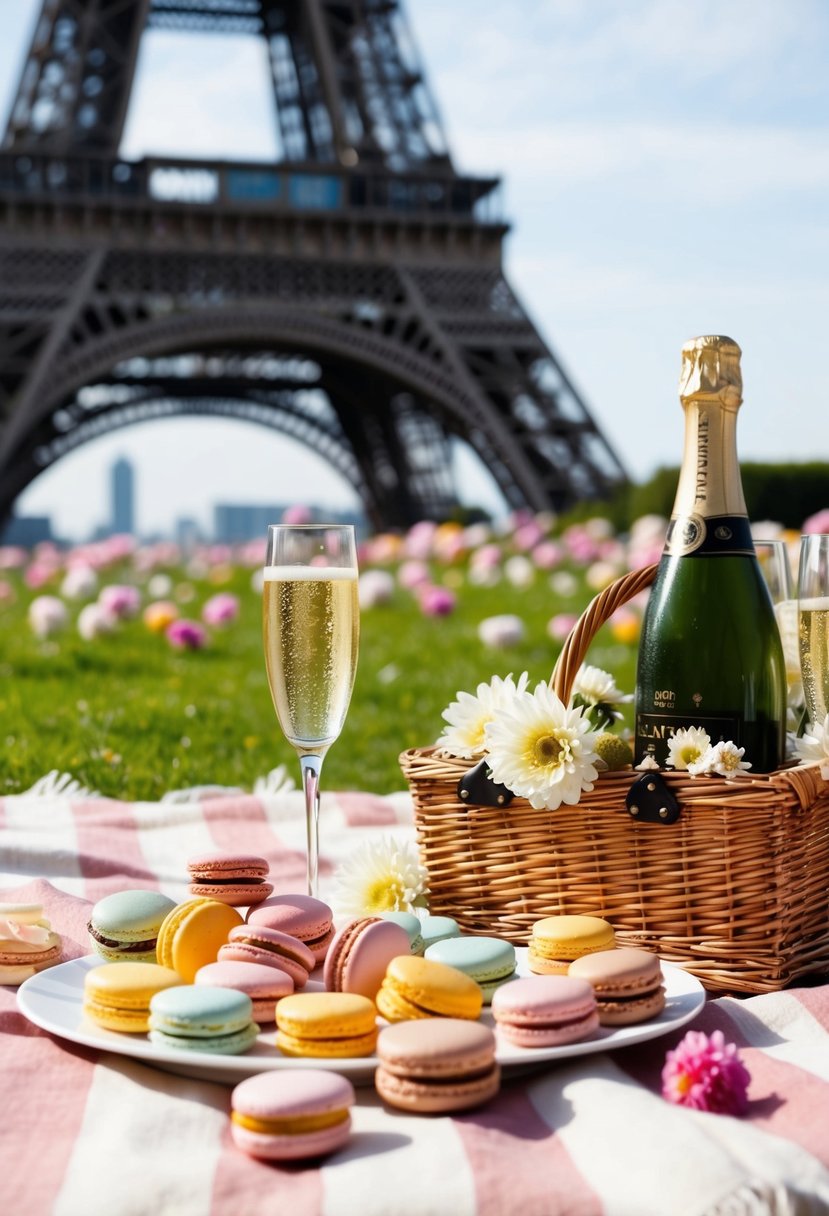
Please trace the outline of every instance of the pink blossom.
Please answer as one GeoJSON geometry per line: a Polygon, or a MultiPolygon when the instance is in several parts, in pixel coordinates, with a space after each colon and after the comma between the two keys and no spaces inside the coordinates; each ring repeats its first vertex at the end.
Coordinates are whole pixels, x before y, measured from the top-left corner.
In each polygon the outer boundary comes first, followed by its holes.
{"type": "Polygon", "coordinates": [[[33,590],[39,589],[53,579],[58,572],[59,568],[57,565],[49,564],[43,562],[33,561],[26,569],[24,573],[24,581],[29,588],[33,590]]]}
{"type": "Polygon", "coordinates": [[[421,609],[425,616],[444,616],[449,615],[454,611],[456,604],[456,596],[450,589],[440,586],[431,585],[422,589],[419,596],[421,609]]]}
{"type": "Polygon", "coordinates": [[[543,539],[544,534],[534,519],[520,526],[515,533],[513,540],[515,547],[522,551],[528,551],[536,547],[543,539]]]}
{"type": "Polygon", "coordinates": [[[239,599],[236,595],[229,593],[218,593],[206,601],[202,609],[202,618],[205,623],[214,627],[223,627],[232,623],[238,618],[240,609],[239,599]]]}
{"type": "Polygon", "coordinates": [[[433,521],[423,520],[413,525],[407,534],[403,543],[403,548],[407,557],[423,560],[431,556],[433,541],[438,527],[433,521]]]}
{"type": "Polygon", "coordinates": [[[703,1032],[691,1030],[687,1032],[676,1048],[668,1052],[662,1074],[662,1094],[668,1101],[688,1108],[722,1114],[743,1115],[747,1109],[750,1074],[740,1058],[735,1044],[726,1042],[721,1030],[714,1030],[710,1037],[703,1032]]]}
{"type": "Polygon", "coordinates": [[[497,544],[492,543],[483,545],[474,552],[470,559],[470,567],[478,569],[493,569],[499,566],[501,559],[501,549],[497,544]]]}
{"type": "Polygon", "coordinates": [[[566,639],[578,619],[576,615],[568,613],[561,613],[556,615],[548,622],[547,629],[547,633],[553,640],[562,641],[566,639]]]}
{"type": "Polygon", "coordinates": [[[106,612],[118,619],[125,619],[135,617],[139,611],[140,603],[140,594],[137,588],[128,585],[113,584],[102,588],[98,598],[98,602],[106,612]]]}
{"type": "Polygon", "coordinates": [[[182,650],[186,649],[194,650],[203,648],[207,642],[207,633],[199,622],[187,619],[180,619],[172,622],[166,630],[166,637],[172,647],[182,650]]]}
{"type": "Polygon", "coordinates": [[[93,597],[98,589],[98,577],[91,565],[72,562],[68,568],[61,585],[61,595],[71,599],[85,599],[93,597]]]}
{"type": "Polygon", "coordinates": [[[28,561],[28,555],[24,549],[16,546],[0,547],[0,570],[22,569],[28,561]]]}
{"type": "Polygon", "coordinates": [[[282,524],[299,525],[307,524],[312,522],[312,513],[309,507],[303,504],[295,504],[285,510],[282,515],[282,524]]]}
{"type": "Polygon", "coordinates": [[[544,570],[549,570],[558,565],[562,557],[562,551],[560,546],[552,541],[541,541],[532,551],[532,558],[537,568],[544,570]]]}
{"type": "Polygon", "coordinates": [[[16,598],[13,586],[6,580],[0,580],[0,604],[5,603],[13,603],[16,598]]]}
{"type": "Polygon", "coordinates": [[[829,533],[829,507],[821,510],[806,519],[801,527],[804,534],[816,534],[829,533]]]}
{"type": "Polygon", "coordinates": [[[430,578],[429,569],[425,562],[418,560],[409,560],[402,563],[397,572],[397,578],[400,586],[407,590],[413,590],[418,587],[429,582],[430,578]]]}

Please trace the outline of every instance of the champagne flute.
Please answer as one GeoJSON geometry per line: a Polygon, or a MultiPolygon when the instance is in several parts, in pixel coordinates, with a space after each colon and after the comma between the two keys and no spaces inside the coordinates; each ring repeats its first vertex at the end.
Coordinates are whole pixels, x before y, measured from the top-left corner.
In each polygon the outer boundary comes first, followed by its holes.
{"type": "Polygon", "coordinates": [[[801,538],[798,599],[799,611],[799,644],[804,693],[809,720],[813,725],[822,726],[829,711],[829,534],[808,534],[801,538]]]}
{"type": "Polygon", "coordinates": [[[352,525],[269,525],[263,589],[263,630],[266,667],[273,702],[282,731],[299,756],[306,805],[308,894],[317,896],[319,861],[319,783],[322,763],[328,749],[341,732],[350,701],[356,670],[359,636],[358,575],[354,529],[352,525]]]}
{"type": "Polygon", "coordinates": [[[798,637],[798,607],[787,546],[783,540],[755,540],[754,545],[759,565],[770,594],[784,652],[788,690],[790,695],[794,693],[799,697],[799,687],[801,676],[798,637]]]}

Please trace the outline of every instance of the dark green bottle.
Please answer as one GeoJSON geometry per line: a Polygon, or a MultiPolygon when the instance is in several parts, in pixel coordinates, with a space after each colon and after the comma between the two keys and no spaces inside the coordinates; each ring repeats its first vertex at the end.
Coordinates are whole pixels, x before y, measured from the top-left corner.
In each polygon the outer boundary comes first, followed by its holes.
{"type": "Polygon", "coordinates": [[[649,599],[640,640],[635,703],[635,764],[649,755],[662,766],[667,760],[670,734],[683,727],[704,727],[713,744],[726,739],[745,749],[744,758],[756,773],[778,768],[784,757],[787,685],[783,652],[771,600],[756,558],[743,494],[736,450],[736,417],[742,398],[739,346],[728,337],[705,335],[684,345],[680,397],[685,414],[685,449],[674,508],[663,553],[649,599]]]}

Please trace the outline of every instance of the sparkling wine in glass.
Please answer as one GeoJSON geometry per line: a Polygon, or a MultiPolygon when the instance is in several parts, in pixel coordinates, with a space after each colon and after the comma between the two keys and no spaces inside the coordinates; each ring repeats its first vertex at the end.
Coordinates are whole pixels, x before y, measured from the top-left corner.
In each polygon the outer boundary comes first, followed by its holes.
{"type": "Polygon", "coordinates": [[[319,783],[323,758],[342,730],[351,697],[357,662],[359,635],[358,575],[354,529],[351,525],[270,525],[263,588],[263,633],[267,675],[277,717],[283,733],[299,756],[306,807],[308,894],[318,895],[319,783]]]}
{"type": "Polygon", "coordinates": [[[829,711],[829,534],[809,534],[801,538],[798,599],[799,615],[799,643],[801,668],[805,700],[809,719],[812,724],[822,726],[829,711]]]}
{"type": "Polygon", "coordinates": [[[798,605],[786,543],[781,540],[755,540],[754,545],[759,565],[769,592],[782,641],[790,701],[793,696],[800,701],[801,674],[798,635],[798,605]]]}

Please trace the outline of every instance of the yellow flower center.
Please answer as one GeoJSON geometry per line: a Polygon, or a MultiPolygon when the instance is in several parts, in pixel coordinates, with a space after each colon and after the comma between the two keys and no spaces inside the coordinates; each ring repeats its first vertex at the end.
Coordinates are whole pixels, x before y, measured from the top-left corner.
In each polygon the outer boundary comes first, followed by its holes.
{"type": "Polygon", "coordinates": [[[553,734],[541,734],[533,742],[530,749],[532,762],[541,767],[547,768],[556,767],[561,761],[566,749],[559,738],[553,734]]]}
{"type": "Polygon", "coordinates": [[[675,1081],[675,1085],[678,1092],[682,1097],[692,1088],[692,1076],[686,1072],[680,1074],[675,1081]]]}
{"type": "Polygon", "coordinates": [[[679,751],[679,758],[688,766],[699,761],[701,754],[701,749],[693,745],[689,745],[679,751]]]}
{"type": "Polygon", "coordinates": [[[366,914],[370,915],[374,913],[397,910],[400,906],[400,901],[403,893],[398,884],[388,876],[377,879],[366,887],[364,894],[364,905],[366,914]]]}

